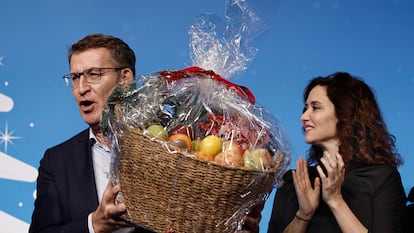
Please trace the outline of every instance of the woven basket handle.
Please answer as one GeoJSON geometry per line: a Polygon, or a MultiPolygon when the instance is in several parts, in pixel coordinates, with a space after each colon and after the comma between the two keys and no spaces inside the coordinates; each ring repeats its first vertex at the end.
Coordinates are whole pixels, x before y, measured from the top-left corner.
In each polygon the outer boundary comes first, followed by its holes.
{"type": "Polygon", "coordinates": [[[166,70],[159,73],[168,81],[174,81],[179,80],[183,78],[204,77],[208,76],[212,79],[216,80],[223,83],[227,88],[232,90],[240,96],[246,100],[253,104],[256,102],[255,98],[253,94],[247,87],[238,85],[231,82],[225,79],[219,75],[210,70],[205,70],[201,68],[196,66],[192,66],[181,70],[171,71],[166,70]]]}

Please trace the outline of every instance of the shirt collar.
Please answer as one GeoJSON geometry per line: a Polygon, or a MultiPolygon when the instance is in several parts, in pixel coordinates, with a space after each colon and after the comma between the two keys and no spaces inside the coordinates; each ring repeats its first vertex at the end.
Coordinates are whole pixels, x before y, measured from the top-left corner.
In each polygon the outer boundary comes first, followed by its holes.
{"type": "Polygon", "coordinates": [[[108,152],[109,151],[110,151],[108,147],[104,146],[100,143],[99,142],[96,138],[96,137],[91,128],[89,128],[89,139],[91,143],[92,146],[98,146],[98,147],[103,149],[108,152]]]}

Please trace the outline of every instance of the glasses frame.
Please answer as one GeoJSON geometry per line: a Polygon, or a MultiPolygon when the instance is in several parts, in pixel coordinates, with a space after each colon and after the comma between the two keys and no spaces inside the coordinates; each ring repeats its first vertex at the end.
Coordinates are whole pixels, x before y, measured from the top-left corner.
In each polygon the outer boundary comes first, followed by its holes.
{"type": "Polygon", "coordinates": [[[121,70],[126,68],[118,67],[112,67],[108,68],[104,67],[103,68],[99,67],[93,67],[78,73],[71,73],[67,74],[62,77],[67,87],[74,87],[73,83],[75,82],[73,81],[80,79],[82,75],[84,79],[87,83],[99,83],[102,79],[103,74],[108,73],[104,71],[107,70],[117,70],[115,71],[121,70]],[[94,70],[98,70],[96,71],[99,72],[99,80],[90,80],[88,76],[92,74],[87,74],[94,70]]]}

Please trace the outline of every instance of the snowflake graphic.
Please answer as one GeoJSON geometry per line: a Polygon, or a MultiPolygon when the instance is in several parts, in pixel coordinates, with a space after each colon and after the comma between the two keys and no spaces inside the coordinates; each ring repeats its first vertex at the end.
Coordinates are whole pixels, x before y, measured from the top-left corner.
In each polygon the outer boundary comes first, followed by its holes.
{"type": "Polygon", "coordinates": [[[7,152],[9,142],[12,145],[14,145],[12,140],[16,139],[20,139],[22,137],[14,136],[13,135],[14,131],[13,129],[10,133],[8,130],[8,126],[7,121],[5,125],[5,130],[4,132],[0,131],[0,145],[4,143],[4,150],[6,154],[7,152]]]}

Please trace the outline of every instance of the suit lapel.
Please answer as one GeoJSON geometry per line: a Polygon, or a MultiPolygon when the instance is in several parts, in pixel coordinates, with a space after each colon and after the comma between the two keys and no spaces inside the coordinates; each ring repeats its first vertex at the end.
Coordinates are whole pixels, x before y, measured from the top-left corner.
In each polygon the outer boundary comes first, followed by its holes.
{"type": "Polygon", "coordinates": [[[91,145],[89,137],[89,130],[86,130],[86,133],[84,133],[77,143],[79,144],[75,146],[74,152],[74,156],[76,164],[74,174],[78,179],[81,183],[82,188],[83,192],[83,197],[82,197],[85,201],[85,207],[90,211],[94,211],[99,204],[96,187],[95,180],[92,158],[92,152],[91,145]]]}

